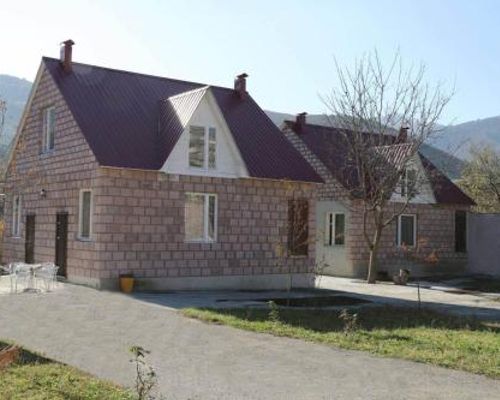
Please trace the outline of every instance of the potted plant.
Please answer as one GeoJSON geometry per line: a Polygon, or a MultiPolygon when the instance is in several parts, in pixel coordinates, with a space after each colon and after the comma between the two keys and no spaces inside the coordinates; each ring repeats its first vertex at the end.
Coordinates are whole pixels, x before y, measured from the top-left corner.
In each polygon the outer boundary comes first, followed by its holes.
{"type": "Polygon", "coordinates": [[[134,277],[132,273],[127,273],[123,274],[120,274],[119,278],[120,290],[124,293],[130,293],[133,291],[134,283],[134,277]]]}
{"type": "Polygon", "coordinates": [[[394,283],[398,285],[406,285],[408,281],[408,279],[410,275],[410,271],[407,269],[400,269],[399,271],[399,275],[394,275],[393,278],[394,283]]]}

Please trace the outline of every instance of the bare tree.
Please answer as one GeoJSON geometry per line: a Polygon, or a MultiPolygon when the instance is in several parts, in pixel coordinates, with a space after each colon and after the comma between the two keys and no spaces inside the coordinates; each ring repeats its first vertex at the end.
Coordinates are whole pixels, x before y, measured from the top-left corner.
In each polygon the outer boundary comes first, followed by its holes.
{"type": "Polygon", "coordinates": [[[376,51],[366,55],[356,62],[352,70],[336,62],[336,68],[339,84],[323,101],[334,116],[330,123],[342,131],[348,155],[346,168],[351,171],[349,187],[353,201],[352,206],[361,211],[363,216],[363,235],[369,251],[369,257],[367,281],[373,284],[376,280],[378,251],[383,230],[404,212],[420,185],[427,178],[419,170],[407,168],[415,159],[422,144],[439,131],[437,122],[443,110],[451,98],[451,93],[445,93],[440,84],[431,86],[425,82],[425,66],[405,68],[398,51],[389,67],[384,67],[376,51]],[[388,206],[396,192],[399,196],[398,202],[388,206]]]}

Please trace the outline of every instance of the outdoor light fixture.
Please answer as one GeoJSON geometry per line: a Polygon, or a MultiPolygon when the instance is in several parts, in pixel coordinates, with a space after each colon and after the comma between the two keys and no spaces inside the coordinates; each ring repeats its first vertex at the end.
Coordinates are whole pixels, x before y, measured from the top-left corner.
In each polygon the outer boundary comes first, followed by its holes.
{"type": "Polygon", "coordinates": [[[41,189],[39,194],[41,198],[45,198],[46,196],[46,190],[42,188],[43,189],[41,189]]]}

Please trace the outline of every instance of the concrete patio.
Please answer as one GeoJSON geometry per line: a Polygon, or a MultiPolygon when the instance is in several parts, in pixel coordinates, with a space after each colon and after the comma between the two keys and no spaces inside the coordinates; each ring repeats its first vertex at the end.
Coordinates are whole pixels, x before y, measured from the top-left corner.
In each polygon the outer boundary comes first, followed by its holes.
{"type": "MultiPolygon", "coordinates": [[[[420,295],[423,307],[427,307],[440,311],[449,312],[456,315],[469,316],[500,321],[500,294],[465,293],[454,286],[451,280],[449,284],[420,281],[420,295]]],[[[388,282],[379,282],[373,285],[367,284],[363,281],[345,278],[322,276],[317,279],[317,288],[346,292],[378,303],[405,306],[418,306],[418,293],[417,284],[413,282],[404,287],[388,282]]]]}

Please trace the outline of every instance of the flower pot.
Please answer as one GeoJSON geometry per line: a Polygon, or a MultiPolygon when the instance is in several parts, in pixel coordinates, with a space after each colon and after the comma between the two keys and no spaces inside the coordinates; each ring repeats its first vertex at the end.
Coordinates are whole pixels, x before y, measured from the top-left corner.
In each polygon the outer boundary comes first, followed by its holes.
{"type": "Polygon", "coordinates": [[[120,290],[124,293],[131,293],[133,290],[134,282],[134,278],[129,276],[122,276],[119,278],[120,282],[120,290]]]}

